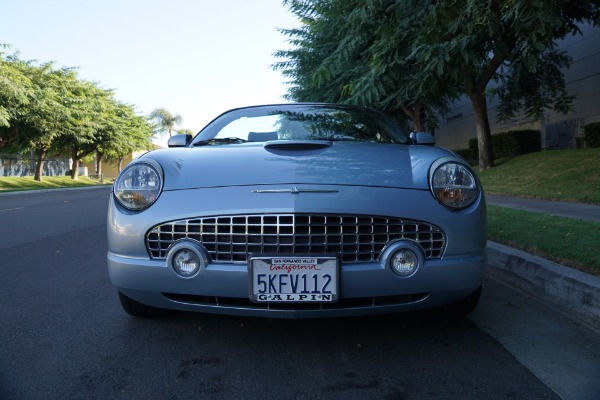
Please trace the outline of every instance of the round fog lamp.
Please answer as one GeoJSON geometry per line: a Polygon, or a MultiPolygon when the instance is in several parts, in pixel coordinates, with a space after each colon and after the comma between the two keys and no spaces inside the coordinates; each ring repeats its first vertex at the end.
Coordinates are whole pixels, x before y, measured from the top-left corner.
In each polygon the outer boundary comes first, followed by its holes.
{"type": "Polygon", "coordinates": [[[404,248],[397,251],[393,256],[391,262],[391,266],[393,271],[397,274],[404,277],[408,276],[414,273],[418,266],[418,259],[417,254],[413,251],[409,249],[404,248]]]}
{"type": "Polygon", "coordinates": [[[183,277],[190,277],[198,272],[202,264],[201,260],[198,254],[192,250],[186,248],[182,248],[176,252],[173,256],[172,261],[172,265],[174,269],[177,274],[183,277]]]}

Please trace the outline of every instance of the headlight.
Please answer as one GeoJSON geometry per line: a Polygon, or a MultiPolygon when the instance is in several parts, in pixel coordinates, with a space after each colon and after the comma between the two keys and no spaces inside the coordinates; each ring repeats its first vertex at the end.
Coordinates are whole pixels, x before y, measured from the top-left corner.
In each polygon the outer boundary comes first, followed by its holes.
{"type": "Polygon", "coordinates": [[[434,196],[439,202],[448,207],[454,209],[462,209],[467,207],[474,203],[478,196],[479,192],[477,181],[473,173],[464,165],[457,162],[449,161],[436,166],[431,175],[431,189],[434,196]]]}
{"type": "Polygon", "coordinates": [[[126,167],[118,177],[114,184],[114,194],[117,201],[125,208],[138,211],[149,207],[156,201],[161,192],[163,180],[160,166],[152,164],[148,162],[136,162],[126,167]]]}

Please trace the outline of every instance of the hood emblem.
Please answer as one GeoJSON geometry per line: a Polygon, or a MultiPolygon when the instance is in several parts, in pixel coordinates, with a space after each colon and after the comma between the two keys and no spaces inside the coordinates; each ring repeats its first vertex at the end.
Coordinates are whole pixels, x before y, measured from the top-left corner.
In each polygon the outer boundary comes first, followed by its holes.
{"type": "Polygon", "coordinates": [[[275,189],[253,190],[250,192],[254,193],[288,193],[296,195],[302,193],[337,193],[339,190],[333,190],[311,189],[298,189],[297,187],[293,187],[290,189],[275,189]]]}

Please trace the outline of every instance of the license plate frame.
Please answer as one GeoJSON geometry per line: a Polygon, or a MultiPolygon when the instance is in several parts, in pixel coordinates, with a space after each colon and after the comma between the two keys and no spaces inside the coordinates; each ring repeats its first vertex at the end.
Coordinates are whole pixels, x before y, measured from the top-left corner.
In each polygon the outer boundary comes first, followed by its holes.
{"type": "Polygon", "coordinates": [[[333,303],[338,301],[339,295],[339,273],[340,265],[338,257],[334,255],[319,256],[309,255],[262,255],[258,256],[250,256],[248,260],[249,274],[249,297],[252,302],[261,303],[333,303]]]}

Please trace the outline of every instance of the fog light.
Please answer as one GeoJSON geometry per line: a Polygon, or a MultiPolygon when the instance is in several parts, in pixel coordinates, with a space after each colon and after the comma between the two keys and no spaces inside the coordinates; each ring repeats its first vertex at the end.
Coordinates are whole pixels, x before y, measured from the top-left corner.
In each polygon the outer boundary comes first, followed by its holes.
{"type": "Polygon", "coordinates": [[[190,278],[194,276],[204,267],[208,264],[209,259],[205,249],[199,244],[193,241],[188,240],[184,240],[176,243],[169,249],[167,262],[179,276],[186,278],[190,278]]]}
{"type": "Polygon", "coordinates": [[[173,267],[178,274],[184,277],[189,277],[197,273],[201,265],[200,259],[196,253],[189,249],[184,249],[177,251],[173,257],[173,267]]]}
{"type": "Polygon", "coordinates": [[[392,270],[397,274],[404,277],[412,275],[416,270],[419,264],[419,260],[417,254],[413,251],[407,248],[403,248],[394,253],[392,258],[391,263],[392,270]]]}

